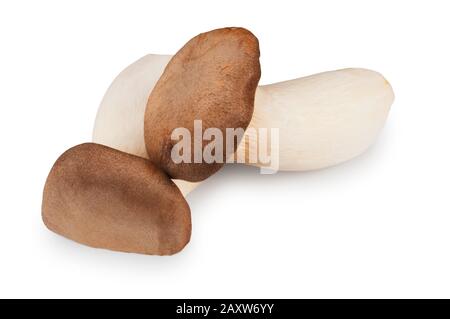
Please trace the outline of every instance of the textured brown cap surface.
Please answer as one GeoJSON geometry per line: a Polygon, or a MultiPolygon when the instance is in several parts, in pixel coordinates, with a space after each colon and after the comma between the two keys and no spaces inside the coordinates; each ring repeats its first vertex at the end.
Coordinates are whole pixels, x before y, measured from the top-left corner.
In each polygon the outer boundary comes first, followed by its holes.
{"type": "MultiPolygon", "coordinates": [[[[259,46],[257,38],[248,30],[241,28],[224,28],[201,34],[190,40],[170,61],[150,95],[145,115],[145,141],[150,160],[158,166],[162,168],[173,178],[182,179],[190,181],[201,181],[219,170],[223,163],[194,163],[194,120],[202,120],[203,131],[209,128],[219,128],[225,138],[225,128],[239,128],[246,129],[252,117],[253,111],[255,92],[260,77],[259,46]],[[191,163],[174,163],[171,158],[172,147],[179,142],[171,140],[171,134],[175,128],[185,128],[189,130],[192,138],[191,149],[191,163]]],[[[224,144],[222,162],[226,161],[226,148],[224,144]]],[[[202,149],[211,141],[201,141],[202,149]]],[[[238,142],[233,148],[236,150],[238,142]]]]}
{"type": "Polygon", "coordinates": [[[99,144],[88,143],[76,146],[65,152],[55,163],[49,175],[44,189],[42,209],[43,221],[50,230],[75,241],[89,246],[127,252],[162,255],[169,255],[178,252],[189,242],[191,231],[190,209],[183,196],[173,182],[160,170],[146,160],[99,144]]]}

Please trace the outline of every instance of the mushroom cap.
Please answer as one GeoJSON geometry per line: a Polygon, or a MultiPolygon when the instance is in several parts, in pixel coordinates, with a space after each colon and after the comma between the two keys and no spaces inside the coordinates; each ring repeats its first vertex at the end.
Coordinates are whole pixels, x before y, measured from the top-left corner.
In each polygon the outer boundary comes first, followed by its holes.
{"type": "MultiPolygon", "coordinates": [[[[194,136],[194,120],[202,120],[202,133],[209,128],[218,128],[225,139],[227,128],[235,129],[239,128],[246,129],[253,115],[255,92],[260,77],[259,46],[257,38],[248,30],[241,28],[222,28],[198,35],[185,44],[170,61],[149,97],[145,114],[144,127],[145,144],[150,160],[156,165],[162,168],[173,178],[191,181],[202,181],[220,169],[225,162],[228,154],[224,142],[220,161],[209,163],[202,158],[200,164],[194,161],[194,145],[201,145],[202,152],[211,141],[202,139],[202,136],[194,136]],[[171,157],[172,148],[180,141],[172,139],[172,132],[178,128],[186,128],[190,133],[190,141],[191,151],[190,162],[175,163],[171,157]]],[[[233,153],[237,148],[240,138],[234,144],[233,153]]]]}
{"type": "Polygon", "coordinates": [[[166,175],[147,160],[99,144],[87,143],[73,147],[60,156],[51,170],[44,188],[42,208],[42,215],[45,225],[52,231],[80,243],[93,247],[133,253],[164,255],[170,255],[179,251],[189,242],[191,231],[190,209],[184,198],[176,186],[166,175]]]}

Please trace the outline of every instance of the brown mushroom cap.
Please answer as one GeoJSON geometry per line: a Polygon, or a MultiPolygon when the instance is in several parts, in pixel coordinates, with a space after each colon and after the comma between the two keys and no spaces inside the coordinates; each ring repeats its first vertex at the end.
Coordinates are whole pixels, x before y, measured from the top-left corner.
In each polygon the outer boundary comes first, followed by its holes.
{"type": "MultiPolygon", "coordinates": [[[[253,115],[255,91],[260,77],[259,46],[257,38],[248,30],[241,28],[223,28],[200,34],[192,39],[171,59],[149,97],[144,121],[145,141],[150,160],[159,167],[163,168],[172,178],[194,181],[201,181],[218,171],[226,160],[226,148],[224,142],[222,163],[215,162],[211,163],[204,162],[194,164],[194,120],[202,120],[202,133],[209,128],[219,128],[225,139],[226,133],[226,128],[239,128],[246,129],[253,115]],[[185,128],[189,130],[191,135],[191,163],[176,163],[171,158],[172,147],[179,142],[171,139],[172,131],[177,128],[185,128]]],[[[211,141],[201,141],[202,149],[211,141]]],[[[234,152],[239,144],[239,139],[234,146],[234,152]]]]}
{"type": "Polygon", "coordinates": [[[65,152],[56,162],[51,170],[44,188],[42,211],[43,220],[47,227],[56,233],[83,244],[94,247],[126,252],[162,255],[170,255],[179,251],[189,242],[191,231],[191,223],[189,206],[176,186],[163,172],[146,160],[99,144],[88,143],[76,146],[65,152]]]}

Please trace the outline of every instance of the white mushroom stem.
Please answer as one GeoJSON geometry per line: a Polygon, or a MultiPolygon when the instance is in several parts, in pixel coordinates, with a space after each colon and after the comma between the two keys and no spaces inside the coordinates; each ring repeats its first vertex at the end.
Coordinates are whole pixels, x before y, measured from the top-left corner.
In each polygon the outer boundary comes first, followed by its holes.
{"type": "Polygon", "coordinates": [[[100,105],[97,114],[93,134],[93,142],[106,145],[122,151],[136,155],[141,157],[148,158],[144,140],[144,117],[147,101],[153,88],[163,72],[165,67],[171,58],[171,55],[157,55],[149,54],[130,65],[119,74],[114,80],[106,92],[100,105]]]}
{"type": "MultiPolygon", "coordinates": [[[[302,78],[258,87],[256,93],[254,115],[244,138],[238,148],[238,152],[252,150],[258,143],[247,143],[255,140],[254,129],[263,128],[279,128],[279,170],[305,171],[329,167],[348,160],[364,152],[373,142],[383,126],[394,98],[392,88],[382,75],[374,71],[353,68],[321,73],[302,78]]],[[[119,74],[108,89],[101,103],[98,111],[93,134],[93,141],[142,157],[147,157],[144,140],[144,114],[149,95],[171,57],[167,55],[154,55],[150,54],[138,60],[119,74]]],[[[176,183],[184,194],[188,193],[198,184],[177,180],[176,183]]],[[[261,167],[260,163],[247,163],[261,167]]]]}
{"type": "MultiPolygon", "coordinates": [[[[279,128],[279,160],[280,170],[306,171],[329,167],[348,160],[362,153],[372,144],[384,124],[394,97],[392,89],[388,82],[378,73],[370,70],[353,68],[321,73],[293,80],[258,87],[256,94],[255,108],[253,117],[249,127],[262,128],[279,128]]],[[[245,147],[247,143],[241,143],[240,148],[245,147]]]]}

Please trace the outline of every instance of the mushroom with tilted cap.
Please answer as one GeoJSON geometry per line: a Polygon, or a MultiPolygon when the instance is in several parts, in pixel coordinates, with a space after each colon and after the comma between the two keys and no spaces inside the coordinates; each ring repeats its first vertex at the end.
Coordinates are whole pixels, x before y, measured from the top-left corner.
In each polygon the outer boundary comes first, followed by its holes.
{"type": "MultiPolygon", "coordinates": [[[[254,113],[245,137],[240,143],[238,151],[244,151],[259,144],[246,143],[247,137],[252,138],[252,128],[279,128],[279,170],[304,171],[326,168],[347,161],[364,152],[375,140],[384,124],[394,99],[394,93],[389,83],[380,73],[366,69],[350,68],[320,73],[288,81],[259,86],[256,91],[254,113]]],[[[93,141],[143,157],[148,157],[145,147],[144,134],[144,115],[148,98],[171,56],[150,54],[143,57],[123,70],[114,80],[106,92],[97,112],[93,133],[93,141]]],[[[197,184],[179,180],[173,180],[186,196],[197,184]]],[[[246,163],[257,166],[261,163],[246,163]]]]}
{"type": "Polygon", "coordinates": [[[191,233],[191,219],[189,206],[179,190],[163,171],[154,166],[148,160],[101,145],[92,143],[87,143],[73,147],[60,156],[49,173],[44,189],[42,207],[42,215],[45,225],[54,232],[79,243],[94,247],[126,252],[157,255],[169,255],[179,252],[189,242],[191,233]]]}

